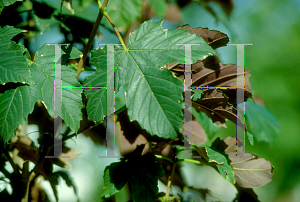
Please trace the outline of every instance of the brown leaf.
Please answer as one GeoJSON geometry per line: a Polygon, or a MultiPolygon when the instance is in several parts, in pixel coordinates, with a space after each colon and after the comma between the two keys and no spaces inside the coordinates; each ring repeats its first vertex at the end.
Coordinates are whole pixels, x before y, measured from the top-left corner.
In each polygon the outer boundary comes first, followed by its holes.
{"type": "Polygon", "coordinates": [[[207,140],[207,136],[204,129],[203,128],[197,121],[188,121],[192,123],[192,128],[186,128],[187,123],[184,123],[183,126],[183,130],[181,132],[183,133],[184,129],[187,133],[187,138],[191,141],[198,146],[205,144],[205,143],[207,140]]]}
{"type": "MultiPolygon", "coordinates": [[[[273,172],[274,167],[272,166],[270,162],[262,158],[258,158],[256,155],[252,159],[253,155],[249,153],[245,153],[245,157],[241,158],[235,157],[230,157],[236,155],[236,138],[228,137],[223,140],[229,146],[225,149],[225,153],[228,154],[231,163],[230,163],[233,168],[235,175],[236,182],[239,186],[247,188],[251,188],[258,187],[262,186],[268,183],[272,180],[273,172]]],[[[242,153],[242,142],[238,139],[238,153],[242,153]]]]}
{"type": "Polygon", "coordinates": [[[229,37],[225,34],[219,31],[214,30],[210,30],[207,28],[200,28],[202,27],[196,28],[192,28],[188,25],[184,25],[176,28],[179,29],[184,29],[189,31],[189,33],[193,33],[203,38],[205,42],[206,42],[214,49],[224,46],[229,42],[229,37]]]}
{"type": "MultiPolygon", "coordinates": [[[[229,120],[243,128],[243,124],[239,117],[240,117],[236,109],[237,99],[237,95],[244,95],[244,100],[252,96],[251,91],[251,86],[249,80],[250,74],[248,70],[245,70],[245,90],[239,86],[244,86],[244,83],[238,85],[239,88],[229,89],[226,87],[233,87],[237,85],[237,79],[242,77],[243,79],[244,73],[237,75],[237,72],[244,72],[242,68],[232,64],[223,65],[222,63],[218,63],[218,58],[211,56],[202,61],[197,61],[197,63],[192,65],[192,86],[195,87],[222,87],[222,89],[207,89],[203,88],[202,98],[192,102],[197,111],[203,111],[215,122],[225,123],[225,119],[229,120]]],[[[167,65],[175,74],[175,75],[184,80],[184,65],[180,64],[172,63],[167,65]]]]}

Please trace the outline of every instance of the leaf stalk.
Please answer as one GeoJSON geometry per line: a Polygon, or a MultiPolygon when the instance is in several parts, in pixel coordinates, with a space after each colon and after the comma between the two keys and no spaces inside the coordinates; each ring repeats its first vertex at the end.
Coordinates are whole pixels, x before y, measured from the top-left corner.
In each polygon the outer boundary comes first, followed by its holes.
{"type": "MultiPolygon", "coordinates": [[[[106,11],[106,7],[103,11],[103,14],[107,19],[113,28],[115,32],[123,47],[125,51],[128,51],[128,48],[127,48],[123,39],[115,25],[111,19],[106,11]]],[[[103,7],[100,1],[101,0],[98,0],[99,9],[100,8],[102,8],[103,7]]]]}

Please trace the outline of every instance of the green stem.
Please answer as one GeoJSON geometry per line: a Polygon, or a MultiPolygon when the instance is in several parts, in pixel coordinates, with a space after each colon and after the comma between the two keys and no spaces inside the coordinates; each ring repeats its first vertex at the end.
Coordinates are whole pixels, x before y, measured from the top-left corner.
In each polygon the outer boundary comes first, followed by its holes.
{"type": "Polygon", "coordinates": [[[177,162],[184,161],[184,162],[188,162],[200,165],[202,164],[203,165],[213,166],[211,164],[201,161],[193,159],[178,159],[177,162]]]}
{"type": "Polygon", "coordinates": [[[168,179],[167,188],[165,196],[165,198],[164,202],[168,199],[169,199],[169,197],[171,186],[174,173],[175,172],[176,162],[173,162],[172,167],[171,174],[168,179]]]}
{"type": "Polygon", "coordinates": [[[171,158],[165,157],[161,155],[156,155],[155,154],[156,158],[161,159],[163,159],[173,163],[174,162],[171,158]]]}
{"type": "Polygon", "coordinates": [[[189,162],[196,164],[202,164],[202,162],[192,159],[178,159],[178,162],[182,161],[189,162]]]}
{"type": "MultiPolygon", "coordinates": [[[[118,30],[114,24],[106,11],[104,9],[103,14],[106,18],[107,18],[114,30],[124,49],[126,51],[128,51],[128,49],[125,44],[125,43],[118,30]]],[[[101,0],[98,0],[99,9],[100,8],[102,8],[103,7],[100,1],[101,0]]]]}

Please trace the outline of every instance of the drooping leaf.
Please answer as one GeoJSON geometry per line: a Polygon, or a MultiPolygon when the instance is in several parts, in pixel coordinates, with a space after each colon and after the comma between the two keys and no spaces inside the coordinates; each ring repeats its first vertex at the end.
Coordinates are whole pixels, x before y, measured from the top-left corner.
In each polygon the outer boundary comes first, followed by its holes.
{"type": "Polygon", "coordinates": [[[108,3],[107,8],[107,12],[110,16],[113,22],[115,22],[116,26],[118,26],[119,29],[124,31],[133,23],[139,18],[141,17],[142,9],[142,1],[140,0],[133,0],[129,1],[119,0],[112,0],[108,3]]]}
{"type": "Polygon", "coordinates": [[[225,34],[219,31],[214,30],[210,30],[207,28],[200,28],[202,27],[196,28],[192,28],[188,25],[183,25],[185,26],[180,26],[176,28],[178,29],[182,29],[189,30],[189,33],[193,33],[203,38],[211,47],[215,49],[226,45],[229,41],[229,37],[225,34]]]}
{"type": "Polygon", "coordinates": [[[233,174],[233,169],[229,163],[229,160],[226,154],[224,154],[209,147],[200,147],[194,146],[194,147],[199,154],[209,163],[211,163],[215,165],[220,173],[224,179],[227,179],[230,183],[234,184],[235,183],[234,172],[233,174]]]}
{"type": "Polygon", "coordinates": [[[14,89],[7,90],[2,94],[0,94],[0,140],[1,138],[5,144],[10,140],[10,138],[14,136],[14,132],[19,124],[26,124],[25,118],[33,111],[34,104],[38,100],[37,93],[33,87],[28,86],[24,85],[25,86],[20,86],[14,89]]]}
{"type": "MultiPolygon", "coordinates": [[[[55,57],[54,49],[54,45],[44,45],[36,52],[35,56],[34,61],[31,66],[31,70],[34,80],[36,84],[36,88],[39,93],[39,99],[43,102],[47,109],[47,110],[51,117],[56,118],[54,115],[54,55],[55,57]]],[[[62,88],[62,112],[61,117],[65,122],[67,126],[71,128],[71,130],[76,131],[79,129],[82,116],[81,108],[83,107],[81,96],[82,89],[78,88],[76,89],[72,89],[62,88]]],[[[75,77],[77,74],[75,70],[69,65],[61,65],[61,74],[62,86],[73,87],[80,86],[80,84],[75,77]]]]}
{"type": "MultiPolygon", "coordinates": [[[[270,162],[262,158],[259,158],[249,153],[245,153],[243,158],[234,157],[230,157],[231,156],[235,156],[236,152],[236,138],[228,137],[223,140],[229,146],[225,150],[225,152],[229,157],[231,162],[230,164],[232,167],[235,175],[236,183],[240,185],[241,187],[250,188],[263,186],[271,181],[273,174],[273,167],[270,162]]],[[[243,152],[242,148],[243,148],[240,140],[238,140],[237,149],[239,154],[243,152]]]]}
{"type": "Polygon", "coordinates": [[[0,0],[0,14],[6,5],[7,6],[8,6],[13,4],[18,0],[0,0]]]}
{"type": "Polygon", "coordinates": [[[128,181],[132,191],[132,197],[133,201],[138,202],[151,202],[155,200],[155,196],[158,192],[158,178],[165,175],[164,171],[161,165],[153,154],[148,153],[142,156],[140,155],[145,145],[141,145],[127,157],[121,160],[121,162],[113,163],[109,166],[106,167],[104,175],[105,184],[105,188],[102,196],[107,198],[116,193],[127,183],[128,181]]]}
{"type": "Polygon", "coordinates": [[[167,10],[167,4],[165,0],[150,0],[149,2],[151,6],[154,10],[156,16],[159,17],[163,18],[167,10]]]}
{"type": "Polygon", "coordinates": [[[26,50],[23,46],[14,42],[9,39],[11,39],[18,34],[23,31],[20,29],[14,28],[10,26],[6,26],[4,27],[0,27],[0,84],[8,83],[9,82],[13,82],[17,83],[18,82],[22,83],[24,82],[30,85],[34,85],[30,72],[28,61],[24,55],[24,53],[26,50]]]}
{"type": "MultiPolygon", "coordinates": [[[[253,134],[254,140],[260,142],[265,142],[271,145],[280,132],[280,130],[279,125],[275,118],[265,107],[255,104],[252,100],[248,99],[245,103],[245,107],[246,125],[247,129],[253,134]]],[[[242,104],[238,104],[239,108],[243,109],[244,107],[243,103],[240,103],[242,104]]]]}

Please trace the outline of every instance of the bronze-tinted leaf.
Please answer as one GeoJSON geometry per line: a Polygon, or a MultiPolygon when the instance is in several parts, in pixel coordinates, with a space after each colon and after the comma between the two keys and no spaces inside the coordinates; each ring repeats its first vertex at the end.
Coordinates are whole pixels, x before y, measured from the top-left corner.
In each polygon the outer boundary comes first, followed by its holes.
{"type": "Polygon", "coordinates": [[[214,121],[212,122],[216,122],[218,121],[222,123],[225,123],[225,119],[227,119],[241,127],[243,127],[243,124],[239,117],[239,115],[234,107],[228,103],[228,98],[224,97],[214,97],[212,98],[206,98],[198,99],[197,101],[193,102],[192,103],[193,107],[199,112],[200,111],[204,112],[214,121]]]}
{"type": "Polygon", "coordinates": [[[207,140],[207,136],[204,129],[203,128],[197,121],[188,121],[192,123],[192,128],[190,128],[186,127],[186,126],[188,122],[183,124],[183,128],[182,133],[185,129],[187,136],[187,138],[191,141],[196,145],[199,146],[205,144],[205,143],[207,140]]]}
{"type": "MultiPolygon", "coordinates": [[[[206,113],[214,122],[218,121],[225,124],[225,118],[233,122],[233,123],[237,123],[240,127],[243,127],[243,124],[239,118],[239,115],[236,110],[237,96],[241,96],[244,95],[244,100],[252,96],[251,93],[251,86],[249,80],[250,74],[248,70],[245,70],[245,89],[244,91],[244,79],[240,79],[244,77],[244,73],[237,74],[237,72],[244,72],[241,67],[237,67],[236,65],[230,64],[225,65],[221,63],[218,63],[218,59],[212,56],[211,56],[202,61],[197,61],[197,63],[192,66],[192,87],[203,87],[207,86],[212,87],[225,87],[221,89],[207,89],[203,88],[202,91],[203,91],[201,99],[193,101],[193,107],[195,107],[197,111],[202,111],[206,113]],[[238,88],[230,89],[226,87],[233,87],[237,86],[237,80],[238,78],[243,81],[243,83],[238,84],[238,88]]],[[[167,65],[167,68],[171,69],[175,74],[177,76],[183,80],[184,78],[184,65],[172,63],[167,65]]]]}
{"type": "Polygon", "coordinates": [[[193,33],[203,38],[211,47],[215,49],[226,45],[229,41],[229,37],[225,34],[219,31],[214,30],[210,30],[207,28],[200,28],[202,27],[196,28],[192,28],[188,25],[184,25],[184,26],[177,27],[177,29],[182,29],[189,30],[189,33],[193,33]]]}
{"type": "MultiPolygon", "coordinates": [[[[235,157],[230,157],[236,155],[236,138],[228,137],[223,140],[229,146],[225,149],[225,153],[228,154],[231,163],[230,163],[233,168],[235,176],[236,182],[238,184],[242,187],[248,188],[259,187],[264,185],[270,182],[272,178],[273,174],[273,167],[270,162],[262,158],[259,158],[255,155],[253,159],[253,155],[249,153],[245,153],[245,157],[241,158],[235,157]]],[[[242,144],[238,144],[238,153],[242,152],[242,144]]],[[[239,139],[237,143],[242,143],[239,139]]]]}
{"type": "MultiPolygon", "coordinates": [[[[214,63],[219,61],[212,56],[202,61],[197,61],[197,63],[192,65],[192,87],[203,87],[208,86],[213,87],[217,86],[228,87],[232,87],[237,86],[237,79],[242,80],[243,83],[238,83],[238,87],[244,87],[244,79],[239,79],[244,77],[244,74],[242,73],[237,74],[237,72],[244,72],[241,67],[237,66],[233,64],[229,64],[225,65],[221,63],[214,63]]],[[[175,75],[183,80],[184,78],[184,64],[179,64],[171,63],[167,65],[175,74],[175,75]]],[[[249,80],[249,78],[251,75],[249,71],[245,70],[245,96],[251,97],[251,86],[249,80]]],[[[238,88],[240,89],[244,90],[243,88],[238,88]]]]}

